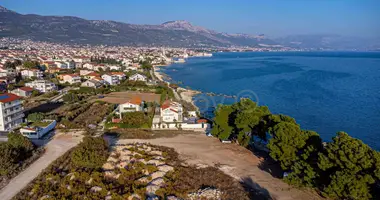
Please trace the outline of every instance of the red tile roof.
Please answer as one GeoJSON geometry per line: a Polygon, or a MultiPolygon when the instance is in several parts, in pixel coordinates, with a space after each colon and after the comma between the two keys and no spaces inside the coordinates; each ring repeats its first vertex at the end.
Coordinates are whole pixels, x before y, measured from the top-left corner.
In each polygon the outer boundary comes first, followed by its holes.
{"type": "Polygon", "coordinates": [[[25,87],[21,87],[18,89],[25,91],[29,92],[28,91],[30,92],[34,90],[33,88],[24,86],[25,87]]]}
{"type": "Polygon", "coordinates": [[[10,102],[21,99],[21,97],[11,93],[3,93],[5,94],[0,94],[0,102],[5,103],[10,102]]]}

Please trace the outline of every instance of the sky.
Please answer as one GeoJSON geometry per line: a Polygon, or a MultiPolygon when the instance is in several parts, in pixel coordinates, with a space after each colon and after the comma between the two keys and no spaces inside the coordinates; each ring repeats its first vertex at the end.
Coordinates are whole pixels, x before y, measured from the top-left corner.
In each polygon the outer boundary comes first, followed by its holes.
{"type": "Polygon", "coordinates": [[[337,34],[347,36],[374,37],[380,37],[380,0],[263,0],[259,1],[253,0],[191,0],[187,1],[169,0],[0,0],[0,5],[22,14],[56,15],[75,16],[95,20],[111,20],[136,24],[158,24],[174,20],[186,20],[195,25],[222,32],[233,33],[262,34],[274,37],[299,34],[337,34]]]}

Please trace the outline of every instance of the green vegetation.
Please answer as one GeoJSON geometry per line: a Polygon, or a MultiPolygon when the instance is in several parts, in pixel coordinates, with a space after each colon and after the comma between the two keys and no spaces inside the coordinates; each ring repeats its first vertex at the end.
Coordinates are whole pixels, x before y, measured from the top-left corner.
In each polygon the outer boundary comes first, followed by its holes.
{"type": "Polygon", "coordinates": [[[40,156],[44,152],[43,149],[36,149],[32,143],[25,137],[20,134],[13,133],[9,133],[7,142],[0,143],[0,188],[4,187],[10,180],[12,178],[16,176],[20,172],[28,166],[40,156]]]}
{"type": "Polygon", "coordinates": [[[32,113],[27,116],[27,120],[30,122],[38,122],[44,119],[44,114],[39,112],[35,112],[37,113],[32,113]]]}
{"type": "Polygon", "coordinates": [[[114,129],[111,131],[105,132],[104,134],[109,136],[113,136],[117,137],[121,139],[146,139],[165,138],[169,138],[177,136],[181,134],[194,134],[194,131],[190,131],[166,130],[153,131],[150,129],[135,129],[129,128],[131,129],[114,129]]]}
{"type": "Polygon", "coordinates": [[[27,68],[35,68],[39,66],[39,63],[36,61],[25,61],[23,64],[24,67],[27,68]]]}
{"type": "Polygon", "coordinates": [[[64,102],[69,103],[73,103],[78,102],[83,99],[79,96],[79,95],[71,93],[68,93],[64,95],[63,96],[62,98],[64,102]]]}
{"type": "Polygon", "coordinates": [[[249,99],[242,99],[241,101],[232,105],[219,105],[215,112],[213,135],[223,140],[228,139],[236,141],[243,147],[253,143],[253,135],[268,141],[269,156],[279,163],[284,171],[289,173],[284,179],[289,183],[300,187],[302,186],[315,188],[321,191],[322,195],[336,199],[369,199],[374,198],[376,183],[380,183],[380,153],[372,149],[360,140],[352,138],[346,133],[340,132],[333,138],[333,142],[329,142],[324,146],[320,137],[316,132],[312,131],[302,130],[293,118],[283,115],[272,115],[266,106],[258,106],[249,99]],[[267,137],[269,132],[270,138],[267,137]]]}
{"type": "MultiPolygon", "coordinates": [[[[85,138],[83,142],[56,160],[34,180],[18,194],[13,199],[39,199],[43,198],[54,199],[107,199],[111,197],[116,200],[127,199],[133,194],[139,195],[144,200],[147,186],[146,182],[140,180],[146,176],[145,172],[152,173],[158,170],[157,166],[138,161],[125,163],[125,167],[115,168],[113,170],[115,177],[106,176],[106,172],[99,168],[106,162],[108,155],[107,146],[105,142],[102,138],[85,138]],[[100,155],[99,159],[96,159],[96,155],[100,155]]],[[[167,173],[163,178],[165,183],[156,193],[163,199],[170,195],[175,195],[179,197],[186,197],[187,193],[195,192],[199,189],[206,187],[217,188],[224,192],[222,198],[225,199],[249,199],[248,192],[245,191],[243,186],[233,178],[225,174],[217,168],[210,167],[201,169],[198,169],[194,166],[182,166],[177,154],[173,149],[165,147],[144,144],[144,145],[153,150],[162,152],[162,162],[173,167],[174,171],[167,173]]],[[[135,144],[136,145],[127,149],[134,153],[132,157],[147,161],[156,158],[147,149],[143,150],[140,148],[143,144],[135,144]]],[[[119,154],[114,152],[109,159],[117,161],[112,165],[118,165],[123,162],[119,154]]]]}
{"type": "Polygon", "coordinates": [[[71,159],[74,165],[79,168],[98,169],[102,167],[103,163],[107,161],[108,155],[108,145],[105,140],[101,138],[85,137],[83,140],[82,144],[72,152],[71,159]]]}

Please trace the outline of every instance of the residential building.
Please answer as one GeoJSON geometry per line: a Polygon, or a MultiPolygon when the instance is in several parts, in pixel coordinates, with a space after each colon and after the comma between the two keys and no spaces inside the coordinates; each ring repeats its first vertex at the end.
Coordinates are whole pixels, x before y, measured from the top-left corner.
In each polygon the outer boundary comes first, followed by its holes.
{"type": "Polygon", "coordinates": [[[92,72],[84,76],[85,79],[94,79],[96,77],[101,77],[100,74],[99,74],[95,72],[92,72]]]}
{"type": "Polygon", "coordinates": [[[30,87],[22,87],[15,89],[10,92],[18,96],[23,97],[27,97],[31,96],[33,91],[34,91],[34,89],[30,87]]]}
{"type": "Polygon", "coordinates": [[[92,79],[88,80],[87,80],[80,85],[83,87],[91,87],[96,89],[97,88],[101,87],[103,84],[99,81],[92,79]]]}
{"type": "Polygon", "coordinates": [[[129,76],[129,80],[134,81],[141,81],[146,82],[147,81],[147,77],[143,75],[136,73],[138,74],[135,74],[130,77],[129,76]]]}
{"type": "Polygon", "coordinates": [[[181,104],[180,103],[168,100],[166,100],[161,106],[160,110],[162,122],[182,122],[183,120],[183,108],[181,104]]]}
{"type": "Polygon", "coordinates": [[[25,78],[31,78],[33,77],[38,78],[38,79],[43,77],[43,72],[38,69],[26,69],[21,71],[21,76],[25,78]]]}
{"type": "Polygon", "coordinates": [[[22,104],[21,97],[11,93],[3,93],[5,94],[0,94],[0,131],[10,131],[17,127],[23,122],[23,118],[24,116],[22,104]]]}
{"type": "Polygon", "coordinates": [[[68,69],[68,67],[67,63],[66,63],[62,61],[56,61],[55,64],[58,68],[63,69],[68,69]]]}
{"type": "Polygon", "coordinates": [[[119,76],[117,76],[110,74],[105,74],[101,76],[103,80],[109,84],[110,85],[116,85],[120,83],[120,81],[118,77],[119,76]]]}
{"type": "Polygon", "coordinates": [[[119,113],[131,112],[142,111],[142,102],[141,98],[137,97],[133,98],[124,103],[119,105],[119,113]]]}
{"type": "Polygon", "coordinates": [[[79,75],[75,74],[62,74],[64,75],[59,75],[60,81],[62,83],[67,83],[72,84],[81,83],[81,77],[79,75]]]}
{"type": "Polygon", "coordinates": [[[111,74],[116,76],[120,79],[118,80],[125,80],[126,78],[126,77],[125,73],[121,72],[111,72],[111,74]]]}
{"type": "Polygon", "coordinates": [[[57,90],[57,86],[53,83],[49,81],[45,80],[35,80],[35,81],[24,84],[27,86],[38,90],[43,93],[50,92],[57,90]]]}

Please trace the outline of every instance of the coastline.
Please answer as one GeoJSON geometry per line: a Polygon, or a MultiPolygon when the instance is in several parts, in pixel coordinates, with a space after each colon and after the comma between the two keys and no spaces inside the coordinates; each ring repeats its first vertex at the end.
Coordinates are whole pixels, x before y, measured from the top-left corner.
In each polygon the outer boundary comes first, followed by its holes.
{"type": "Polygon", "coordinates": [[[182,87],[178,87],[177,90],[177,91],[169,86],[170,84],[170,82],[164,80],[164,76],[168,76],[167,75],[160,72],[160,67],[166,67],[169,65],[154,65],[153,67],[153,71],[154,75],[158,80],[166,83],[173,91],[173,92],[177,94],[176,97],[177,95],[180,99],[181,100],[185,101],[193,105],[193,107],[197,110],[195,111],[199,111],[199,109],[195,104],[194,100],[193,99],[194,96],[201,93],[201,92],[196,90],[188,89],[182,87]],[[178,93],[179,92],[181,93],[178,93]]]}

